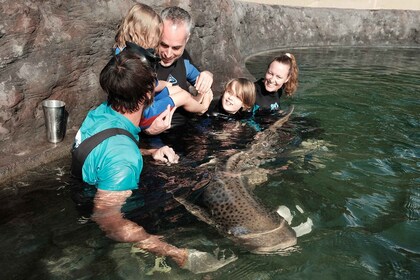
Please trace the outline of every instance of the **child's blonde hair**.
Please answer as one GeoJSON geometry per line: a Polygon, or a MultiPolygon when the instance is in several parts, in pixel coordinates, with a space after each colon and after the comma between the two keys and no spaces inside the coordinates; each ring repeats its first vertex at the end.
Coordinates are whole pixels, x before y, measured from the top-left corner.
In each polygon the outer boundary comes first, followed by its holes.
{"type": "Polygon", "coordinates": [[[244,110],[250,110],[253,106],[255,104],[256,96],[256,91],[254,83],[249,80],[245,78],[234,78],[229,81],[225,86],[225,90],[229,90],[229,89],[235,93],[236,93],[237,97],[242,101],[244,110]]]}
{"type": "Polygon", "coordinates": [[[126,45],[126,41],[132,42],[144,48],[151,48],[155,49],[159,44],[163,29],[163,23],[160,17],[151,7],[137,2],[129,11],[119,26],[115,40],[114,48],[118,48],[123,49],[126,45]]]}

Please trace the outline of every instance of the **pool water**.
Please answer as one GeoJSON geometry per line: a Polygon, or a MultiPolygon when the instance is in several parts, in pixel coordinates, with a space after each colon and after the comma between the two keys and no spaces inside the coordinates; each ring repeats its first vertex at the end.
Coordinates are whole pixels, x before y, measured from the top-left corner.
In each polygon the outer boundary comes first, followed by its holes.
{"type": "MultiPolygon", "coordinates": [[[[155,256],[132,251],[130,244],[117,243],[105,237],[101,230],[77,209],[71,197],[71,181],[69,177],[69,157],[44,165],[0,186],[0,268],[2,279],[356,279],[420,279],[420,159],[420,65],[420,50],[413,48],[326,48],[322,49],[287,49],[296,56],[300,71],[300,85],[295,97],[283,100],[282,108],[295,105],[295,113],[284,131],[294,136],[292,140],[280,147],[277,161],[264,167],[273,169],[268,181],[255,189],[255,193],[265,205],[275,208],[282,204],[291,210],[293,216],[292,227],[310,218],[313,222],[313,231],[299,238],[297,249],[286,255],[257,255],[249,253],[231,242],[206,225],[191,218],[179,226],[160,226],[157,232],[176,245],[211,252],[218,248],[232,250],[238,256],[238,260],[212,273],[194,275],[167,262],[172,268],[169,273],[156,272],[148,276],[154,265],[155,256]],[[287,165],[287,170],[277,169],[278,165],[287,165]]],[[[252,125],[229,122],[202,122],[174,141],[173,146],[183,157],[182,165],[190,167],[190,171],[179,175],[186,181],[199,182],[205,175],[195,173],[195,167],[213,158],[226,158],[234,151],[246,149],[256,132],[252,125]]],[[[271,58],[284,51],[279,50],[250,57],[246,66],[256,78],[262,77],[271,58]]],[[[166,180],[154,178],[149,169],[145,168],[144,182],[155,187],[166,180]]],[[[263,128],[272,120],[256,120],[263,128]]]]}

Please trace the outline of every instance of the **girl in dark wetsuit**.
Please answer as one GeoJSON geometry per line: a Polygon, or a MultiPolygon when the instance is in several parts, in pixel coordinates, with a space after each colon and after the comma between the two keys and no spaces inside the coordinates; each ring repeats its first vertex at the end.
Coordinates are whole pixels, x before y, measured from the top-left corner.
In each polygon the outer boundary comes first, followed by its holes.
{"type": "Polygon", "coordinates": [[[284,92],[286,96],[292,96],[296,90],[298,85],[298,67],[294,56],[288,52],[273,59],[268,66],[264,77],[255,82],[256,92],[256,97],[255,108],[257,112],[272,112],[280,110],[280,98],[284,92]]]}

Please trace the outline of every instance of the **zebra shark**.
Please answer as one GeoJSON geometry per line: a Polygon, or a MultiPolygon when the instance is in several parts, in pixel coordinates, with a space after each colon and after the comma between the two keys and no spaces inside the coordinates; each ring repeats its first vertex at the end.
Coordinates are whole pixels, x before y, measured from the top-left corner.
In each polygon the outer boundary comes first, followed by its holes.
{"type": "Polygon", "coordinates": [[[215,172],[215,176],[208,180],[204,187],[200,187],[199,203],[190,201],[186,195],[174,195],[175,200],[181,204],[192,214],[202,221],[216,228],[219,232],[250,251],[254,253],[273,253],[295,245],[297,241],[296,233],[282,216],[275,211],[267,208],[253,193],[253,188],[267,180],[267,174],[271,171],[263,169],[261,165],[270,160],[278,154],[278,144],[281,136],[279,130],[289,119],[294,109],[292,106],[286,114],[266,129],[258,134],[255,141],[247,150],[238,152],[229,157],[223,168],[215,172]]]}

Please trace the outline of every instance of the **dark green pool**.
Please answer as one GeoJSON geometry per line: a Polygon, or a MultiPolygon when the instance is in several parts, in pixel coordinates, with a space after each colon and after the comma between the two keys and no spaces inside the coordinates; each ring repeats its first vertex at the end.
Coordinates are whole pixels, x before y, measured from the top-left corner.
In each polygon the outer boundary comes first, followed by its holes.
{"type": "MultiPolygon", "coordinates": [[[[285,108],[292,103],[295,107],[294,117],[291,121],[295,130],[301,130],[297,141],[293,142],[286,152],[279,153],[279,162],[289,165],[286,171],[273,171],[269,181],[256,190],[256,194],[269,207],[288,206],[294,217],[293,226],[311,217],[314,225],[311,232],[299,238],[297,250],[285,256],[273,255],[255,255],[242,250],[202,223],[192,223],[176,228],[163,228],[161,233],[169,241],[180,246],[194,247],[211,252],[216,248],[230,248],[239,256],[238,260],[215,272],[196,276],[171,264],[172,272],[147,275],[154,264],[154,256],[133,252],[129,244],[115,243],[106,238],[96,225],[80,215],[70,197],[68,170],[69,158],[41,167],[0,186],[0,269],[3,279],[419,279],[420,275],[420,68],[420,49],[400,48],[396,49],[374,48],[336,48],[331,49],[299,49],[287,50],[296,56],[300,70],[300,86],[295,97],[282,104],[285,108]]],[[[271,52],[248,59],[247,67],[256,78],[263,76],[267,63],[279,52],[271,52]]],[[[195,142],[196,146],[211,149],[245,149],[248,140],[225,138],[229,145],[214,146],[206,140],[195,142]]],[[[218,131],[218,140],[227,137],[218,131]]],[[[209,139],[207,132],[202,134],[203,139],[209,139]]],[[[182,153],[188,155],[188,149],[182,153]]]]}
{"type": "MultiPolygon", "coordinates": [[[[415,279],[420,276],[420,158],[420,49],[346,48],[332,49],[307,49],[291,50],[296,56],[300,70],[300,86],[297,96],[289,101],[295,105],[297,114],[318,121],[324,132],[316,139],[309,139],[302,149],[303,155],[291,160],[290,176],[280,176],[279,182],[271,182],[267,193],[277,193],[286,202],[303,205],[313,218],[315,227],[313,232],[300,240],[301,251],[293,257],[280,259],[279,272],[273,279],[415,279]]],[[[266,66],[275,53],[266,54],[249,59],[247,66],[256,77],[262,77],[266,66]]]]}

